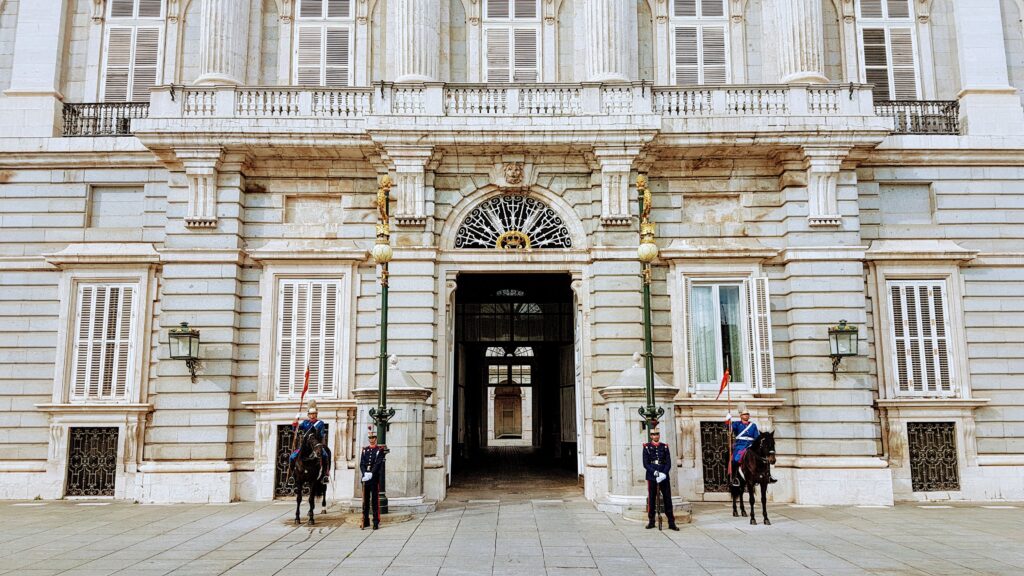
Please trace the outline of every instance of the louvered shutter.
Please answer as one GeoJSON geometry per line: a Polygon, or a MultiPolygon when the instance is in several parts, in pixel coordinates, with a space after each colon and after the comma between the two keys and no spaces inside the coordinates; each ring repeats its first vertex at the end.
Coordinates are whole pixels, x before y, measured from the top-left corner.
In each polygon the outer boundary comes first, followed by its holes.
{"type": "Polygon", "coordinates": [[[939,281],[889,282],[890,316],[892,322],[893,368],[898,394],[910,396],[946,396],[954,393],[954,385],[949,356],[947,312],[945,308],[944,282],[939,281]]]}
{"type": "Polygon", "coordinates": [[[911,18],[911,10],[909,0],[887,0],[886,2],[887,12],[886,17],[891,18],[911,18]]]}
{"type": "Polygon", "coordinates": [[[138,0],[138,18],[160,18],[162,15],[162,8],[163,0],[138,0]]]}
{"type": "Polygon", "coordinates": [[[860,0],[860,10],[862,18],[881,18],[884,16],[883,11],[883,0],[860,0]]]}
{"type": "Polygon", "coordinates": [[[329,27],[324,30],[326,35],[324,85],[329,86],[349,86],[350,52],[350,30],[346,27],[329,27]]]}
{"type": "Polygon", "coordinates": [[[131,96],[133,102],[148,102],[150,98],[150,91],[156,84],[160,47],[160,40],[161,32],[159,28],[153,27],[141,27],[135,29],[135,46],[133,56],[132,83],[131,96]]]}
{"type": "Polygon", "coordinates": [[[703,73],[702,84],[724,84],[727,80],[727,56],[725,39],[726,35],[725,28],[718,26],[701,26],[702,61],[703,73]]]}
{"type": "Polygon", "coordinates": [[[73,364],[71,372],[70,398],[74,401],[86,402],[92,400],[116,401],[126,400],[130,384],[131,365],[134,351],[134,304],[137,287],[133,285],[91,285],[83,284],[78,287],[75,319],[76,325],[71,357],[73,364]]]}
{"type": "Polygon", "coordinates": [[[890,28],[888,32],[892,59],[891,73],[892,93],[895,100],[916,100],[918,96],[916,62],[913,35],[913,31],[909,28],[890,28]]]}
{"type": "Polygon", "coordinates": [[[885,28],[866,28],[861,31],[861,36],[864,55],[865,81],[873,86],[873,100],[878,101],[891,100],[890,90],[889,71],[885,28]]]}
{"type": "Polygon", "coordinates": [[[320,85],[321,81],[322,27],[298,27],[297,54],[296,79],[298,85],[320,85]]]}
{"type": "Polygon", "coordinates": [[[769,282],[767,277],[752,278],[747,282],[748,312],[748,328],[749,332],[748,345],[752,378],[752,391],[761,394],[775,393],[775,380],[773,350],[773,343],[771,331],[769,282]]]}
{"type": "Polygon", "coordinates": [[[124,102],[128,100],[129,81],[131,72],[132,49],[133,39],[133,28],[127,27],[111,27],[108,32],[108,37],[106,55],[106,65],[104,83],[104,100],[108,102],[124,102]]]}
{"type": "Polygon", "coordinates": [[[683,294],[684,325],[686,349],[685,349],[687,369],[687,383],[688,391],[692,393],[696,392],[695,364],[694,359],[695,353],[692,332],[692,314],[690,305],[692,284],[690,279],[684,279],[683,294]]]}
{"type": "Polygon", "coordinates": [[[110,0],[110,16],[113,18],[134,18],[134,10],[135,0],[110,0]]]}
{"type": "Polygon", "coordinates": [[[701,0],[701,17],[721,17],[725,16],[725,8],[723,0],[701,0]]]}
{"type": "Polygon", "coordinates": [[[326,16],[329,18],[348,18],[351,14],[351,0],[327,0],[327,12],[326,16]]]}
{"type": "Polygon", "coordinates": [[[677,17],[697,17],[697,0],[675,0],[673,14],[677,17]]]}
{"type": "Polygon", "coordinates": [[[510,0],[487,0],[487,4],[486,17],[489,19],[508,19],[510,15],[509,9],[510,7],[510,0]]]}
{"type": "Polygon", "coordinates": [[[538,17],[537,12],[537,0],[514,0],[514,17],[517,19],[533,19],[538,17]]]}
{"type": "Polygon", "coordinates": [[[676,85],[695,85],[700,83],[698,39],[698,28],[694,26],[677,26],[675,30],[675,53],[676,85]]]}
{"type": "Polygon", "coordinates": [[[299,11],[299,18],[323,18],[323,0],[300,0],[299,11]]]}
{"type": "Polygon", "coordinates": [[[337,323],[339,282],[331,280],[286,280],[281,282],[278,314],[277,373],[277,394],[282,398],[300,396],[304,385],[307,365],[310,373],[308,396],[332,395],[335,391],[337,353],[337,323]]]}
{"type": "Polygon", "coordinates": [[[513,81],[518,82],[536,82],[538,78],[538,34],[536,29],[518,28],[514,30],[514,60],[513,81]]]}
{"type": "Polygon", "coordinates": [[[501,28],[486,29],[486,51],[487,81],[507,83],[511,80],[510,73],[510,30],[501,28]]]}

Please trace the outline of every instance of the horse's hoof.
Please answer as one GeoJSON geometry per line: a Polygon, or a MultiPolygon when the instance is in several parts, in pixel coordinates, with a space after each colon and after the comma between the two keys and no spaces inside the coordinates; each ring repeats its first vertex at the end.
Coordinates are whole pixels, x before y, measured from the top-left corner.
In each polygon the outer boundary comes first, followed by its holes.
{"type": "Polygon", "coordinates": [[[751,517],[750,521],[750,525],[757,525],[756,519],[753,517],[751,517]]]}
{"type": "Polygon", "coordinates": [[[763,520],[763,524],[766,525],[771,525],[770,519],[766,518],[763,520]]]}
{"type": "Polygon", "coordinates": [[[739,513],[735,511],[733,511],[733,517],[739,517],[739,513]]]}
{"type": "Polygon", "coordinates": [[[745,511],[742,511],[741,513],[742,517],[747,517],[747,515],[745,511]]]}

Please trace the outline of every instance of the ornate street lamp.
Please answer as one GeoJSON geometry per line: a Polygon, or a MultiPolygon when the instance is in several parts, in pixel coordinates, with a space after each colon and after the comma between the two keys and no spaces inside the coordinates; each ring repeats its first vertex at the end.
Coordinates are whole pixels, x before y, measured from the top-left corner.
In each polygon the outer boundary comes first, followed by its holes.
{"type": "MultiPolygon", "coordinates": [[[[386,175],[380,181],[377,195],[378,221],[376,228],[376,242],[372,250],[372,255],[376,263],[380,266],[381,303],[380,339],[378,403],[377,407],[370,409],[369,414],[376,424],[379,443],[387,454],[386,437],[389,421],[395,414],[395,409],[387,407],[387,382],[388,360],[387,344],[388,314],[388,265],[394,255],[389,241],[390,237],[389,216],[389,194],[393,183],[390,177],[386,175]]],[[[385,483],[385,462],[381,466],[379,481],[380,490],[379,505],[381,514],[388,514],[388,502],[385,483]]]]}
{"type": "Polygon", "coordinates": [[[640,175],[637,179],[637,187],[640,204],[640,243],[638,249],[638,258],[642,265],[645,375],[646,395],[646,406],[640,408],[639,413],[644,419],[650,442],[650,433],[664,414],[664,408],[655,406],[654,389],[650,284],[652,279],[651,264],[658,256],[658,248],[655,242],[655,224],[650,221],[651,203],[652,199],[646,176],[640,175]]]}
{"type": "Polygon", "coordinates": [[[168,335],[168,342],[170,354],[170,358],[176,360],[185,360],[186,365],[191,375],[192,384],[196,382],[196,370],[198,365],[200,338],[200,334],[199,330],[189,327],[188,322],[181,322],[179,327],[170,329],[168,335]]]}
{"type": "Polygon", "coordinates": [[[832,371],[833,379],[836,379],[837,369],[843,357],[854,356],[858,355],[858,326],[848,325],[846,320],[841,320],[837,326],[829,327],[828,332],[830,347],[830,356],[832,360],[832,371]]]}

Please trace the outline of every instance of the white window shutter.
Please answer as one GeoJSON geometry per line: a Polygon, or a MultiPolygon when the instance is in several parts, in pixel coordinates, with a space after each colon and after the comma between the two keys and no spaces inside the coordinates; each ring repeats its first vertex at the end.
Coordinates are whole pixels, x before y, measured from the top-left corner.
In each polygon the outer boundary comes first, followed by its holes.
{"type": "Polygon", "coordinates": [[[134,356],[134,306],[136,287],[132,285],[80,285],[77,292],[74,341],[72,348],[72,366],[69,396],[74,401],[102,400],[107,401],[126,400],[131,381],[131,363],[134,356]]]}
{"type": "Polygon", "coordinates": [[[943,281],[901,281],[890,283],[889,288],[893,368],[897,394],[913,396],[947,396],[956,393],[949,355],[948,336],[949,332],[943,281]]]}
{"type": "Polygon", "coordinates": [[[336,388],[336,371],[335,367],[337,360],[337,327],[340,284],[336,282],[324,283],[324,296],[321,347],[322,366],[321,391],[323,395],[334,395],[336,388]]]}
{"type": "Polygon", "coordinates": [[[351,14],[351,0],[327,0],[327,18],[349,18],[351,14]]]}
{"type": "Polygon", "coordinates": [[[673,14],[677,17],[697,17],[697,0],[674,0],[674,9],[673,14]]]}
{"type": "Polygon", "coordinates": [[[70,389],[70,395],[72,399],[85,399],[88,376],[91,326],[94,318],[93,313],[95,290],[93,286],[85,285],[80,285],[77,296],[76,317],[76,329],[72,354],[73,362],[72,381],[70,389]]]}
{"type": "Polygon", "coordinates": [[[538,17],[537,10],[538,4],[537,0],[514,0],[514,17],[517,19],[533,19],[538,17]]]}
{"type": "Polygon", "coordinates": [[[283,280],[280,285],[278,317],[278,343],[275,355],[278,367],[277,394],[283,398],[300,396],[305,383],[305,371],[308,366],[310,373],[308,396],[333,395],[336,389],[337,335],[337,322],[340,282],[333,280],[283,280]]]}
{"type": "Polygon", "coordinates": [[[508,19],[510,16],[509,7],[510,9],[510,0],[487,0],[487,4],[486,17],[489,19],[508,19]]]}
{"type": "Polygon", "coordinates": [[[294,360],[293,352],[294,348],[295,294],[295,284],[290,282],[281,282],[280,295],[278,307],[278,336],[276,349],[277,381],[277,395],[282,398],[291,396],[291,377],[294,360]]]}
{"type": "Polygon", "coordinates": [[[135,289],[131,287],[124,287],[120,289],[121,295],[116,331],[115,355],[116,369],[111,370],[114,382],[113,387],[113,395],[117,398],[127,398],[127,388],[130,377],[130,361],[135,340],[132,336],[132,328],[134,324],[133,309],[135,289]]]}
{"type": "Polygon", "coordinates": [[[327,27],[326,32],[324,86],[349,86],[350,57],[350,32],[348,27],[327,27]]]}
{"type": "Polygon", "coordinates": [[[299,9],[299,18],[323,18],[323,0],[300,0],[299,9]]]}
{"type": "Polygon", "coordinates": [[[911,18],[911,9],[908,0],[886,0],[887,13],[886,18],[911,18]]]}
{"type": "Polygon", "coordinates": [[[113,18],[134,18],[134,10],[135,0],[110,0],[110,16],[113,18]]]}
{"type": "Polygon", "coordinates": [[[131,65],[133,37],[133,29],[129,27],[111,27],[108,32],[104,85],[104,101],[111,102],[123,102],[128,101],[129,80],[131,71],[131,65]]]}
{"type": "Polygon", "coordinates": [[[485,31],[486,39],[486,68],[488,82],[501,82],[506,83],[511,81],[510,70],[511,59],[510,48],[510,30],[501,28],[490,28],[485,31]]]}
{"type": "Polygon", "coordinates": [[[297,85],[321,85],[322,39],[323,31],[322,27],[308,26],[298,27],[297,52],[296,79],[297,85]]]}
{"type": "Polygon", "coordinates": [[[150,90],[156,85],[159,60],[161,29],[156,27],[140,27],[135,30],[136,35],[133,56],[131,83],[131,102],[148,102],[150,98],[150,90]]]}
{"type": "Polygon", "coordinates": [[[865,82],[873,85],[873,97],[875,101],[891,100],[889,74],[889,67],[885,28],[866,28],[861,30],[861,37],[864,56],[865,82]]]}
{"type": "Polygon", "coordinates": [[[530,28],[516,28],[514,32],[514,62],[513,81],[518,82],[538,82],[538,30],[530,28]]]}
{"type": "Polygon", "coordinates": [[[752,378],[752,390],[760,394],[769,394],[775,392],[775,381],[772,333],[770,313],[770,304],[769,281],[767,277],[753,278],[747,282],[748,310],[748,348],[750,352],[750,363],[752,378]]]}
{"type": "Polygon", "coordinates": [[[883,0],[860,0],[860,14],[862,18],[883,18],[883,0]]]}
{"type": "Polygon", "coordinates": [[[727,82],[727,53],[725,28],[721,26],[701,26],[702,68],[702,84],[723,84],[727,82]]]}
{"type": "Polygon", "coordinates": [[[910,28],[889,28],[889,37],[892,61],[891,63],[892,93],[895,100],[916,100],[918,96],[916,63],[913,32],[910,28]]]}
{"type": "Polygon", "coordinates": [[[945,306],[946,300],[944,293],[944,284],[936,283],[930,287],[931,304],[932,308],[931,312],[933,343],[933,353],[935,360],[936,383],[939,391],[946,395],[953,394],[955,390],[950,364],[948,340],[949,328],[945,306]]]}
{"type": "Polygon", "coordinates": [[[683,296],[684,324],[686,348],[685,352],[686,356],[687,372],[687,385],[688,391],[692,393],[696,392],[696,383],[694,359],[695,351],[694,353],[692,330],[692,314],[690,305],[692,284],[690,279],[684,279],[683,296]]]}
{"type": "Polygon", "coordinates": [[[695,85],[700,83],[699,65],[700,61],[698,46],[698,28],[694,26],[677,26],[674,31],[675,39],[675,69],[677,85],[695,85]]]}
{"type": "Polygon", "coordinates": [[[701,0],[701,17],[721,17],[725,16],[725,5],[724,0],[701,0]]]}
{"type": "Polygon", "coordinates": [[[162,16],[163,6],[163,0],[138,0],[138,9],[137,18],[159,18],[162,16]]]}

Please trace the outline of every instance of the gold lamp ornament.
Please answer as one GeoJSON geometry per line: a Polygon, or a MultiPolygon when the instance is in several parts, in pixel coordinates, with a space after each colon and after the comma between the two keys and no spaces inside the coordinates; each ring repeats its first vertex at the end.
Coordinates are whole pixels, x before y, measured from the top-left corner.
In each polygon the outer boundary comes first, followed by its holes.
{"type": "Polygon", "coordinates": [[[659,251],[655,239],[655,224],[650,221],[650,216],[652,201],[651,193],[648,187],[648,182],[646,176],[640,174],[637,179],[637,186],[638,192],[641,197],[640,232],[641,239],[638,248],[638,258],[644,264],[649,264],[657,258],[659,251]]]}

